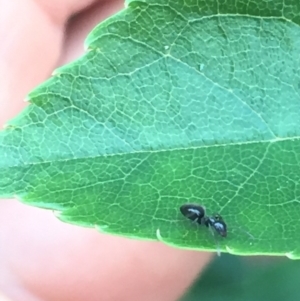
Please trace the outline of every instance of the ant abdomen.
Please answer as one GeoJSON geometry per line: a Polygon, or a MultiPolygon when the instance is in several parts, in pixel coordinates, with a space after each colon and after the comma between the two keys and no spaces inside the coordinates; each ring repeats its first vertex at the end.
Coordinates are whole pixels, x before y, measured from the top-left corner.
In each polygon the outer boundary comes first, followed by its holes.
{"type": "Polygon", "coordinates": [[[203,220],[205,216],[205,208],[202,206],[196,204],[188,203],[187,204],[183,204],[180,208],[181,213],[186,217],[194,222],[196,222],[200,224],[202,224],[204,220],[203,220]]]}

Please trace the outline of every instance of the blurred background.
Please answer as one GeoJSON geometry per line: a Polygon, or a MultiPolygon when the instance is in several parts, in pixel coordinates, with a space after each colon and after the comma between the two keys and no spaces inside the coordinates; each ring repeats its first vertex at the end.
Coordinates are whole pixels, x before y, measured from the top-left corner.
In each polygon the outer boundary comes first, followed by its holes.
{"type": "Polygon", "coordinates": [[[268,300],[277,301],[293,301],[300,300],[300,261],[295,261],[282,257],[243,257],[223,254],[219,257],[216,257],[206,269],[202,275],[180,301],[230,301],[264,301],[268,300]]]}

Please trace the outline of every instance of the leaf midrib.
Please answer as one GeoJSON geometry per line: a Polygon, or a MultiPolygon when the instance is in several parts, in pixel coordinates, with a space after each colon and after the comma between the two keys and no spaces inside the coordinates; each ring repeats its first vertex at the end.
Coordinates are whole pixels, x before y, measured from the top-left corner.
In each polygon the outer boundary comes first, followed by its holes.
{"type": "MultiPolygon", "coordinates": [[[[63,158],[55,160],[49,160],[41,162],[30,162],[22,164],[14,165],[9,165],[8,168],[20,167],[31,166],[53,163],[62,162],[67,162],[85,159],[89,160],[90,159],[96,159],[102,157],[112,157],[128,155],[135,154],[142,154],[149,153],[149,155],[154,153],[180,151],[196,150],[201,149],[217,147],[223,147],[236,146],[256,144],[261,143],[265,144],[269,143],[273,143],[285,141],[291,141],[300,140],[300,136],[292,136],[294,137],[279,138],[267,140],[263,140],[240,142],[225,143],[221,144],[216,144],[197,146],[193,146],[186,148],[161,149],[157,150],[143,150],[123,153],[105,154],[101,154],[93,156],[80,157],[74,158],[63,158]]],[[[4,168],[4,165],[1,166],[4,168]]]]}

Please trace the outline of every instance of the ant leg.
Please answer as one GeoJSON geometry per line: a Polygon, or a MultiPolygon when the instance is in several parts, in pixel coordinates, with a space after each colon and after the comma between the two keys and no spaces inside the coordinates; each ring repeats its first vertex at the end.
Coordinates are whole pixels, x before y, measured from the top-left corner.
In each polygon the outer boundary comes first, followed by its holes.
{"type": "Polygon", "coordinates": [[[216,251],[218,256],[222,255],[221,254],[220,250],[219,243],[215,235],[213,228],[209,223],[210,222],[206,222],[205,225],[207,226],[213,237],[216,245],[216,251]]]}
{"type": "Polygon", "coordinates": [[[213,226],[208,225],[210,226],[208,227],[210,231],[211,232],[215,242],[216,246],[216,251],[218,256],[221,256],[221,254],[219,242],[216,236],[215,235],[214,231],[212,227],[213,226]]]}
{"type": "Polygon", "coordinates": [[[211,221],[208,217],[205,217],[204,219],[204,223],[205,225],[209,230],[214,238],[214,240],[216,244],[216,251],[218,256],[222,255],[221,254],[219,243],[219,242],[216,237],[215,234],[211,221]]]}

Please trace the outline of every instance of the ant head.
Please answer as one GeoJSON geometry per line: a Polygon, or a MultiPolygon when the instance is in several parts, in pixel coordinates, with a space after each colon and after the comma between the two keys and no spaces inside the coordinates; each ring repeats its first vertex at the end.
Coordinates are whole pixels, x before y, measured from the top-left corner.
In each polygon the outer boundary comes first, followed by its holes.
{"type": "Polygon", "coordinates": [[[223,220],[221,221],[216,221],[213,225],[213,227],[220,236],[225,237],[227,236],[227,227],[224,221],[223,220]]]}
{"type": "Polygon", "coordinates": [[[216,221],[223,221],[223,219],[220,214],[213,214],[212,218],[216,221]]]}
{"type": "Polygon", "coordinates": [[[206,226],[209,227],[213,228],[220,236],[225,237],[227,236],[227,226],[222,217],[218,214],[214,214],[206,219],[206,226]]]}

